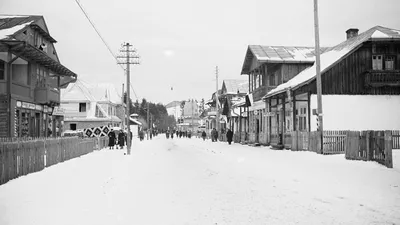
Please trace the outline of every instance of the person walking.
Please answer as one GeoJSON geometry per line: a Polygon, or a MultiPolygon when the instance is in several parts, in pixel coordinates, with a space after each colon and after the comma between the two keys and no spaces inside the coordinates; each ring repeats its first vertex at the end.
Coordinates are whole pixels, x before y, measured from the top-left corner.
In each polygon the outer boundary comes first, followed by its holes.
{"type": "Polygon", "coordinates": [[[232,141],[233,135],[233,133],[229,128],[226,134],[227,141],[229,144],[230,146],[232,141]]]}
{"type": "Polygon", "coordinates": [[[205,131],[203,130],[201,135],[203,139],[204,142],[205,140],[207,135],[205,131]]]}
{"type": "Polygon", "coordinates": [[[118,143],[121,149],[124,147],[125,139],[125,135],[123,131],[121,129],[118,135],[118,143]]]}
{"type": "Polygon", "coordinates": [[[109,144],[108,142],[109,149],[114,149],[115,141],[115,139],[116,137],[114,132],[112,128],[111,130],[108,134],[109,140],[109,144]]]}

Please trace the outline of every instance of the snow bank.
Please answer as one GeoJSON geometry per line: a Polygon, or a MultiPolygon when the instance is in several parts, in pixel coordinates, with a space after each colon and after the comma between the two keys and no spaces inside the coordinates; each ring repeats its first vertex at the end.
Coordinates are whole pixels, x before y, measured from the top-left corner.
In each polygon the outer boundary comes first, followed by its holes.
{"type": "MultiPolygon", "coordinates": [[[[194,138],[190,139],[165,139],[165,136],[159,136],[151,141],[134,142],[131,156],[123,156],[123,151],[109,150],[100,151],[47,168],[43,171],[13,180],[0,187],[0,224],[22,225],[27,224],[53,225],[88,224],[98,225],[121,224],[219,224],[352,224],[400,224],[400,168],[389,169],[377,163],[345,160],[343,155],[325,156],[309,152],[274,151],[264,147],[256,148],[237,144],[215,143],[194,138]]],[[[395,167],[400,164],[394,161],[395,167]]]]}

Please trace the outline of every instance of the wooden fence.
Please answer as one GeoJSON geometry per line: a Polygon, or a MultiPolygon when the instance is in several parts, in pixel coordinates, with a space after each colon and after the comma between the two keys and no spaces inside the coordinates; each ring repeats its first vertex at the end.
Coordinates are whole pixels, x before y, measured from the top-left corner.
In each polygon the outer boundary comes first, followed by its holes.
{"type": "Polygon", "coordinates": [[[25,140],[20,140],[16,141],[11,139],[7,140],[3,139],[0,145],[0,185],[18,177],[42,170],[45,168],[67,160],[81,156],[91,152],[96,149],[102,149],[108,142],[107,137],[82,139],[75,137],[66,137],[62,138],[43,139],[25,140]]]}
{"type": "Polygon", "coordinates": [[[355,131],[348,132],[345,155],[346,159],[356,160],[375,161],[388,167],[389,168],[393,168],[392,153],[393,140],[392,135],[392,131],[361,131],[363,132],[355,131]]]}
{"type": "Polygon", "coordinates": [[[395,130],[397,131],[392,131],[392,145],[393,149],[400,149],[400,130],[395,130]]]}

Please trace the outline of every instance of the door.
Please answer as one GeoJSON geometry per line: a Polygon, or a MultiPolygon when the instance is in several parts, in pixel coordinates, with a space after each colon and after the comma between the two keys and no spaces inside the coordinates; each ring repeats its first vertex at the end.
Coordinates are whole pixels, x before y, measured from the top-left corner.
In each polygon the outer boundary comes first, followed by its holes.
{"type": "Polygon", "coordinates": [[[260,126],[259,122],[260,123],[259,119],[256,119],[256,123],[255,138],[255,143],[259,143],[259,136],[260,126]]]}

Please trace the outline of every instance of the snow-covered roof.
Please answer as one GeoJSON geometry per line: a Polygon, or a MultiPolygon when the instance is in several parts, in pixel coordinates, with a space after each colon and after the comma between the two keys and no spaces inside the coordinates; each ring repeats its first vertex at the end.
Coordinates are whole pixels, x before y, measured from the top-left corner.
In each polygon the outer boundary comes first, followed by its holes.
{"type": "MultiPolygon", "coordinates": [[[[307,47],[285,46],[271,46],[253,45],[249,45],[246,55],[241,74],[248,74],[250,71],[250,69],[254,56],[258,63],[263,63],[267,62],[272,63],[313,63],[315,60],[315,54],[314,47],[307,47]]],[[[323,52],[328,48],[322,47],[321,50],[323,52]]]]}
{"type": "Polygon", "coordinates": [[[122,99],[121,95],[117,90],[114,85],[107,83],[102,83],[98,84],[92,84],[88,85],[88,88],[90,92],[93,96],[98,102],[110,102],[116,104],[120,104],[122,103],[122,99]]]}
{"type": "Polygon", "coordinates": [[[11,36],[15,34],[19,31],[39,20],[43,18],[42,16],[30,16],[10,15],[0,15],[0,40],[8,39],[9,40],[14,40],[11,36]]]}
{"type": "MultiPolygon", "coordinates": [[[[330,48],[322,54],[320,56],[321,60],[321,75],[328,70],[338,62],[342,60],[346,56],[360,47],[362,43],[371,40],[371,41],[388,39],[393,40],[400,40],[400,31],[398,30],[383,27],[379,26],[376,26],[366,31],[335,46],[330,48]]],[[[312,81],[316,76],[316,65],[314,64],[313,66],[308,68],[297,75],[287,82],[280,85],[274,89],[267,93],[267,94],[264,98],[272,96],[276,94],[284,92],[287,89],[293,89],[298,87],[304,84],[312,81]]]]}
{"type": "Polygon", "coordinates": [[[62,89],[61,92],[61,102],[75,101],[79,101],[94,102],[96,101],[95,97],[92,95],[88,87],[90,85],[85,82],[79,79],[74,83],[72,83],[68,85],[66,89],[62,89]]]}
{"type": "Polygon", "coordinates": [[[226,90],[226,94],[238,94],[238,91],[240,94],[244,94],[248,92],[248,81],[243,80],[227,79],[225,80],[223,80],[223,88],[225,85],[226,90]]]}
{"type": "Polygon", "coordinates": [[[121,104],[122,102],[121,96],[118,92],[114,85],[110,84],[89,84],[79,78],[75,83],[70,84],[67,88],[61,91],[61,101],[93,101],[101,103],[102,102],[110,102],[116,104],[121,104]]]}
{"type": "Polygon", "coordinates": [[[29,21],[31,22],[24,23],[20,25],[17,25],[13,27],[2,29],[0,27],[0,39],[10,39],[10,36],[14,35],[16,33],[32,23],[34,21],[29,21]]]}
{"type": "Polygon", "coordinates": [[[179,106],[180,107],[181,102],[179,101],[173,101],[169,103],[164,107],[169,108],[175,107],[179,106]]]}

